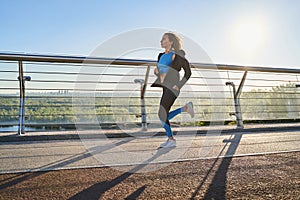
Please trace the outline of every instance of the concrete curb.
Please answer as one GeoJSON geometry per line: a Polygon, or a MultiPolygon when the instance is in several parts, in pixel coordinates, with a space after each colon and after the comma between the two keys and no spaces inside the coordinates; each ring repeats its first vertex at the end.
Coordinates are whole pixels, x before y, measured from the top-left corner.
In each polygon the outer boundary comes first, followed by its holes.
{"type": "MultiPolygon", "coordinates": [[[[51,132],[39,132],[39,135],[35,134],[36,135],[30,135],[30,133],[20,136],[17,134],[15,134],[0,136],[0,142],[11,142],[34,141],[41,141],[64,140],[70,140],[91,139],[112,138],[116,138],[135,137],[119,130],[114,131],[116,132],[104,133],[88,133],[79,135],[75,133],[64,133],[58,134],[60,133],[51,134],[51,132]]],[[[257,127],[253,128],[235,129],[209,129],[210,133],[212,134],[216,133],[217,135],[221,130],[221,134],[233,134],[240,133],[245,134],[261,132],[267,133],[268,132],[277,132],[279,133],[285,131],[300,131],[300,126],[285,126],[277,127],[279,126],[269,127],[257,127]]],[[[165,133],[163,132],[154,133],[153,131],[144,132],[146,137],[150,135],[159,136],[165,136],[165,133]]],[[[189,130],[180,131],[180,135],[194,135],[196,132],[189,130]]],[[[197,130],[196,135],[207,135],[208,130],[197,130]]],[[[174,131],[174,135],[176,135],[178,131],[174,131]]]]}

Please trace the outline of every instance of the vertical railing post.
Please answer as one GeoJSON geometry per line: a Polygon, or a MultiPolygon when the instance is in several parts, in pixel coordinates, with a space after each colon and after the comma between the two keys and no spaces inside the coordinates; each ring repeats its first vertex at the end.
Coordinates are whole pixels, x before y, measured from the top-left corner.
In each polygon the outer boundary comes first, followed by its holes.
{"type": "Polygon", "coordinates": [[[242,129],[244,128],[242,114],[240,103],[240,97],[242,89],[244,85],[245,79],[246,81],[247,71],[245,71],[240,84],[238,89],[236,92],[235,84],[232,82],[226,82],[226,85],[228,85],[232,86],[233,90],[234,102],[235,107],[235,111],[234,115],[236,116],[237,128],[238,129],[242,129]]]}
{"type": "Polygon", "coordinates": [[[235,87],[233,84],[233,90],[235,94],[234,97],[235,112],[237,123],[237,129],[242,129],[244,128],[242,114],[240,103],[240,100],[236,92],[235,87]]]}
{"type": "Polygon", "coordinates": [[[22,61],[18,61],[19,71],[19,75],[18,80],[19,80],[20,98],[19,115],[18,132],[19,135],[21,135],[25,134],[25,81],[30,81],[31,79],[31,77],[29,76],[24,76],[23,67],[23,63],[22,61]]]}
{"type": "Polygon", "coordinates": [[[19,78],[18,76],[19,81],[20,97],[19,117],[18,132],[19,135],[25,134],[25,109],[24,104],[25,106],[25,87],[23,71],[23,65],[22,61],[20,61],[18,62],[19,68],[19,78]]]}
{"type": "Polygon", "coordinates": [[[147,86],[149,74],[150,68],[150,66],[148,66],[147,69],[145,76],[145,80],[143,86],[142,85],[141,96],[141,107],[142,123],[142,130],[145,131],[147,130],[147,118],[146,113],[145,96],[146,86],[147,86]]]}
{"type": "Polygon", "coordinates": [[[148,65],[145,77],[145,79],[135,79],[134,82],[136,83],[140,83],[140,94],[141,110],[141,115],[139,116],[138,114],[138,118],[139,117],[141,117],[142,123],[142,131],[147,131],[147,121],[145,100],[145,93],[148,80],[150,68],[148,65]]]}

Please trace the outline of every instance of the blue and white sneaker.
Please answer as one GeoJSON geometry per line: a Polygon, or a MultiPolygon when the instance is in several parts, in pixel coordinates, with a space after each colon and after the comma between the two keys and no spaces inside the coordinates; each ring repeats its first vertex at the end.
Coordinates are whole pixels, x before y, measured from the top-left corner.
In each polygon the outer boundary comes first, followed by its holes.
{"type": "Polygon", "coordinates": [[[165,148],[176,147],[176,140],[174,139],[175,140],[168,139],[168,140],[160,145],[160,148],[165,148]]]}
{"type": "Polygon", "coordinates": [[[160,148],[162,148],[166,146],[169,140],[168,138],[168,140],[160,145],[160,148]]]}
{"type": "Polygon", "coordinates": [[[194,113],[193,103],[191,102],[189,102],[186,104],[187,108],[187,114],[188,112],[193,119],[195,114],[194,113]]]}

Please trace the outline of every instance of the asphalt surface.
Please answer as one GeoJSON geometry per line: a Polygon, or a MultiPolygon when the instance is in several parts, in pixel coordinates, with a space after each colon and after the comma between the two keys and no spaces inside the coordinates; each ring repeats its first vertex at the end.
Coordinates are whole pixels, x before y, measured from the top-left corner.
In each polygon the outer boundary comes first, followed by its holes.
{"type": "Polygon", "coordinates": [[[38,172],[17,173],[7,174],[0,174],[0,200],[15,199],[21,200],[34,199],[52,199],[89,200],[106,199],[110,200],[119,199],[147,199],[151,200],[156,199],[160,200],[165,199],[178,199],[182,200],[207,199],[257,199],[280,200],[285,199],[294,200],[298,200],[300,195],[300,175],[299,171],[300,157],[300,152],[291,152],[287,153],[283,153],[236,157],[217,158],[211,159],[175,162],[161,168],[161,164],[141,165],[135,167],[132,173],[118,169],[107,167],[100,167],[83,169],[61,170],[38,172]],[[149,166],[158,170],[146,173],[137,173],[142,169],[149,166]]]}
{"type": "MultiPolygon", "coordinates": [[[[101,137],[97,138],[83,137],[79,140],[46,140],[26,141],[0,142],[0,173],[30,172],[69,169],[100,167],[108,166],[111,167],[129,166],[126,170],[134,170],[136,166],[141,164],[145,165],[158,163],[167,165],[176,161],[184,161],[236,156],[241,156],[261,154],[269,154],[282,152],[295,152],[300,151],[300,136],[299,131],[293,130],[294,131],[252,132],[238,132],[222,134],[214,133],[207,135],[184,135],[177,134],[177,148],[158,149],[159,145],[166,140],[165,136],[155,136],[151,137],[143,135],[137,137],[111,138],[101,137]]],[[[155,171],[156,169],[149,165],[149,167],[142,167],[141,172],[155,171]]]]}
{"type": "Polygon", "coordinates": [[[300,191],[299,163],[300,149],[300,128],[294,124],[287,124],[283,126],[265,125],[254,125],[238,131],[233,127],[206,127],[196,131],[191,128],[175,128],[177,143],[177,148],[158,148],[160,144],[166,140],[164,134],[158,130],[143,132],[139,130],[127,130],[125,135],[122,131],[109,130],[83,131],[78,133],[73,131],[63,132],[32,132],[22,136],[18,136],[14,133],[0,134],[0,199],[162,199],[299,199],[300,191]]]}

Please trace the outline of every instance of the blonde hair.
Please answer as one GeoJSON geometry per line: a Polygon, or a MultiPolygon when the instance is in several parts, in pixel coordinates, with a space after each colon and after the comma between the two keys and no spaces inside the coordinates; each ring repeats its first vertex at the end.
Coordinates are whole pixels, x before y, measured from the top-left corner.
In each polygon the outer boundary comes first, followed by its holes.
{"type": "Polygon", "coordinates": [[[176,52],[177,51],[178,51],[182,49],[182,40],[177,34],[170,32],[168,32],[163,35],[167,35],[169,39],[169,42],[170,40],[173,44],[172,43],[172,48],[174,48],[176,52]]]}

